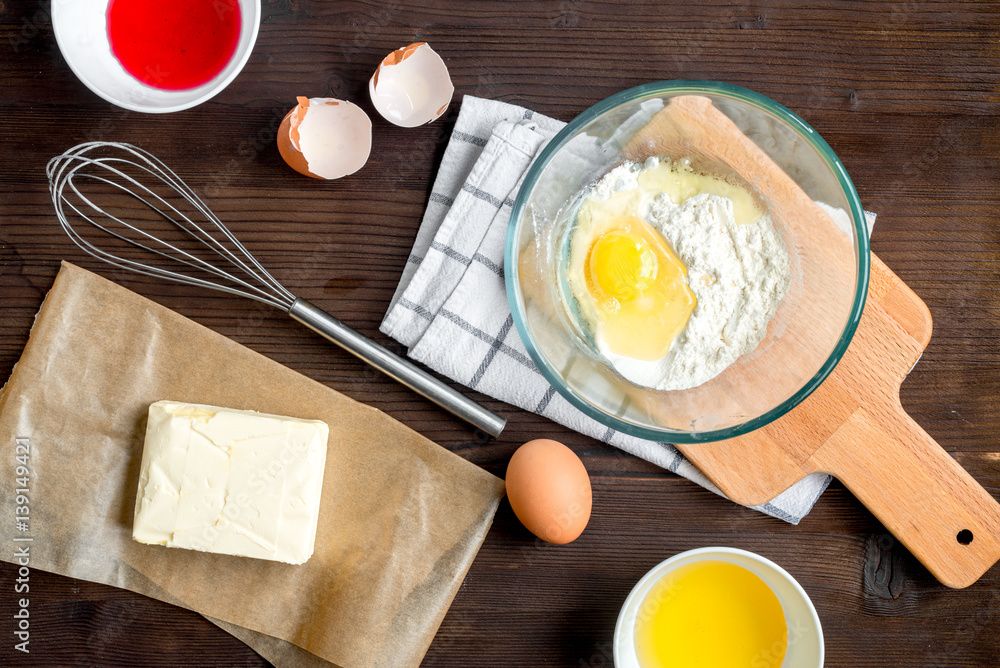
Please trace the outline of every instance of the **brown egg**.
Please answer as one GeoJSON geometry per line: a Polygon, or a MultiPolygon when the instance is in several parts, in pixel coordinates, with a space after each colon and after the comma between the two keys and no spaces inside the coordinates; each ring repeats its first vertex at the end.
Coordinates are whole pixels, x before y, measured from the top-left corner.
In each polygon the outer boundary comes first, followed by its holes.
{"type": "Polygon", "coordinates": [[[506,485],[509,502],[517,517],[527,529],[540,538],[553,544],[564,544],[575,540],[584,530],[589,520],[592,507],[592,493],[589,476],[583,463],[575,453],[563,444],[547,439],[537,439],[523,444],[512,456],[506,472],[506,485]]]}

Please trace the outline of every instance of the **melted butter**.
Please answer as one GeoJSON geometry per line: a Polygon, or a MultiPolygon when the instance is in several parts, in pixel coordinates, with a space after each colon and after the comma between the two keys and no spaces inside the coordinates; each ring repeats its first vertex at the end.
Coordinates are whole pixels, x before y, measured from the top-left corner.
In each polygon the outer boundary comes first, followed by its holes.
{"type": "Polygon", "coordinates": [[[703,194],[716,195],[730,199],[733,205],[735,222],[740,225],[756,223],[763,214],[763,210],[750,192],[746,188],[735,185],[719,177],[697,172],[692,167],[688,160],[671,161],[663,160],[655,168],[644,171],[638,176],[638,190],[657,193],[662,192],[666,193],[674,204],[679,205],[694,195],[703,194]]]}
{"type": "Polygon", "coordinates": [[[738,666],[752,666],[756,668],[777,668],[781,666],[787,647],[787,627],[781,605],[774,593],[758,576],[743,567],[724,561],[702,561],[679,567],[661,579],[645,597],[637,614],[634,638],[637,657],[642,668],[732,668],[738,666]]]}

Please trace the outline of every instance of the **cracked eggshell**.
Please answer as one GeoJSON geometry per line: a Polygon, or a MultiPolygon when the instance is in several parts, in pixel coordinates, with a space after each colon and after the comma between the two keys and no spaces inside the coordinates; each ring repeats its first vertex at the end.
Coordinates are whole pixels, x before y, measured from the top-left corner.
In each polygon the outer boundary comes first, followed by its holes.
{"type": "Polygon", "coordinates": [[[372,140],[371,121],[362,109],[350,102],[329,98],[313,98],[297,97],[298,105],[287,114],[279,126],[277,140],[279,152],[287,164],[299,173],[318,179],[336,179],[356,172],[366,163],[370,153],[372,140]]]}
{"type": "Polygon", "coordinates": [[[454,88],[444,61],[428,44],[419,42],[397,50],[389,54],[381,63],[370,81],[369,90],[373,105],[382,116],[393,124],[404,127],[414,127],[431,122],[442,115],[452,100],[454,88]]]}

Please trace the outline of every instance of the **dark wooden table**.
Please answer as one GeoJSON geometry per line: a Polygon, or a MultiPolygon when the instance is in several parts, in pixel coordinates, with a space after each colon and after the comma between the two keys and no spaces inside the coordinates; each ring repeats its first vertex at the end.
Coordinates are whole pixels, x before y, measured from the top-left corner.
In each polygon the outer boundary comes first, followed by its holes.
{"type": "MultiPolygon", "coordinates": [[[[80,141],[100,139],[136,142],[161,157],[186,179],[290,288],[397,351],[402,349],[376,331],[411,246],[458,103],[433,125],[409,130],[392,127],[372,110],[366,86],[375,65],[390,50],[417,40],[429,41],[448,63],[457,92],[511,101],[565,120],[618,90],[649,81],[678,78],[719,80],[753,88],[794,110],[822,134],[843,160],[867,208],[879,214],[872,249],[930,305],[936,328],[928,349],[902,388],[902,402],[913,417],[997,497],[1000,491],[1000,7],[994,2],[893,2],[821,0],[804,9],[786,0],[680,3],[563,0],[535,2],[265,0],[259,39],[246,69],[222,94],[195,109],[160,117],[123,111],[97,98],[73,75],[59,54],[48,19],[48,2],[0,0],[0,379],[12,370],[62,258],[102,271],[67,241],[53,217],[44,174],[46,160],[80,141]],[[305,179],[284,166],[273,144],[277,123],[298,95],[346,97],[366,108],[374,121],[374,148],[366,169],[354,176],[326,184],[305,179]],[[327,251],[318,261],[299,267],[296,256],[321,244],[327,251]]],[[[750,549],[782,564],[809,591],[824,625],[829,667],[1000,666],[1000,567],[966,590],[950,590],[937,583],[842,486],[835,482],[800,526],[793,526],[732,504],[676,476],[535,416],[477,395],[488,407],[511,418],[502,439],[484,444],[464,425],[273,311],[188,288],[128,279],[124,284],[298,371],[379,409],[499,476],[517,445],[540,436],[561,439],[582,456],[592,476],[595,510],[586,534],[568,547],[538,546],[503,502],[489,536],[426,656],[425,666],[611,666],[611,637],[619,607],[633,584],[649,567],[682,550],[718,544],[750,549]]],[[[31,655],[13,651],[14,567],[0,563],[0,665],[267,666],[254,652],[194,613],[110,587],[31,572],[31,655]]]]}

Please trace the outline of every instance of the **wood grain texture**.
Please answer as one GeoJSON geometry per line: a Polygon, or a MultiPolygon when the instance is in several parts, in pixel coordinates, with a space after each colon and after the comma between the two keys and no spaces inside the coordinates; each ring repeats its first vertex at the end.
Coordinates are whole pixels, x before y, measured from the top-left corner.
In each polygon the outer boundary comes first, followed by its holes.
{"type": "MultiPolygon", "coordinates": [[[[109,272],[69,245],[53,218],[43,173],[47,159],[88,138],[130,141],[151,150],[179,172],[276,276],[297,293],[396,351],[377,331],[414,237],[458,105],[435,124],[410,130],[395,128],[376,115],[367,98],[367,79],[385,53],[418,39],[430,42],[450,66],[457,92],[512,101],[565,120],[622,88],[659,79],[706,78],[747,86],[789,107],[819,131],[843,160],[867,208],[880,214],[871,240],[874,251],[931,308],[935,334],[900,390],[905,411],[995,497],[1000,496],[1000,52],[1000,5],[994,2],[907,2],[763,0],[755,3],[557,0],[471,3],[460,0],[264,0],[260,37],[246,69],[223,93],[200,107],[164,117],[121,111],[92,95],[61,60],[47,18],[47,1],[0,0],[0,378],[6,378],[20,354],[39,305],[63,258],[91,268],[231,338],[387,413],[499,476],[515,447],[542,435],[562,440],[582,456],[593,478],[595,512],[581,539],[563,547],[536,544],[505,505],[425,659],[425,666],[611,666],[610,643],[619,605],[642,573],[678,550],[724,544],[753,550],[784,565],[810,593],[825,627],[828,666],[850,668],[1000,666],[1000,567],[995,566],[970,588],[953,592],[937,582],[840,483],[835,482],[797,528],[738,506],[655,467],[537,417],[471,393],[511,421],[502,439],[484,442],[458,422],[286,318],[253,303],[109,272]],[[332,183],[316,183],[287,169],[273,145],[278,122],[299,95],[349,97],[372,114],[375,136],[370,164],[358,174],[332,183]]],[[[112,588],[31,571],[31,655],[15,653],[11,633],[16,569],[0,563],[0,664],[16,666],[265,666],[266,662],[198,615],[112,588]]]]}

